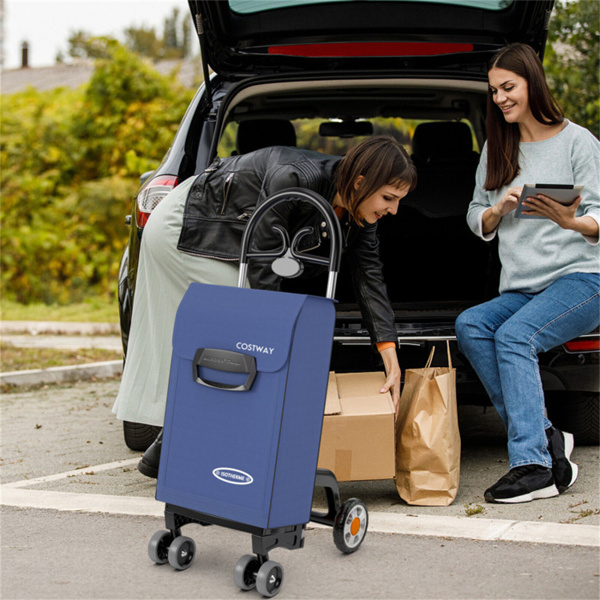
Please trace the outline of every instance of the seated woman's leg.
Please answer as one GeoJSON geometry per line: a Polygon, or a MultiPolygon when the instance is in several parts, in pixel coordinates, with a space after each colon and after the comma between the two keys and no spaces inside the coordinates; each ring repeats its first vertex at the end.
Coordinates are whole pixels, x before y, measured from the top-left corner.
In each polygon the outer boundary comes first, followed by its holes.
{"type": "Polygon", "coordinates": [[[571,274],[560,278],[545,290],[533,296],[531,300],[500,327],[494,336],[504,404],[508,418],[509,456],[511,468],[521,465],[536,464],[552,467],[551,459],[547,449],[548,442],[545,431],[552,425],[544,416],[545,403],[538,360],[538,354],[549,350],[573,338],[591,331],[598,326],[600,311],[599,283],[600,277],[596,274],[571,274]]]}
{"type": "Polygon", "coordinates": [[[565,435],[555,430],[544,416],[544,398],[537,355],[573,338],[593,330],[600,320],[600,274],[572,274],[561,278],[542,292],[536,295],[497,330],[495,338],[496,355],[508,425],[510,472],[485,492],[485,499],[489,502],[516,503],[555,496],[573,484],[577,476],[577,466],[570,462],[570,451],[565,450],[565,435]],[[549,451],[549,439],[552,444],[549,451]]]}

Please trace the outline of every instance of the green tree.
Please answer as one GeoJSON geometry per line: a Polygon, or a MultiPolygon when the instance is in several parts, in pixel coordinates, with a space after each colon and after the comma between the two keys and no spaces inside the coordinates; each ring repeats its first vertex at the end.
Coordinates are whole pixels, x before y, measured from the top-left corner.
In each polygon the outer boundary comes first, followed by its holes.
{"type": "MultiPolygon", "coordinates": [[[[191,22],[189,13],[185,13],[180,17],[179,8],[174,8],[171,14],[164,19],[162,39],[156,32],[154,28],[132,26],[124,30],[124,44],[130,51],[155,61],[165,59],[172,59],[183,58],[189,55],[190,51],[191,22]]],[[[112,44],[116,42],[115,38],[107,36],[95,37],[84,31],[73,31],[68,39],[68,55],[74,58],[110,58],[111,54],[110,49],[112,44]]]]}
{"type": "Polygon", "coordinates": [[[178,8],[174,8],[170,16],[164,19],[163,34],[163,48],[162,50],[164,58],[183,58],[189,53],[190,19],[189,14],[184,14],[180,22],[178,8]]]}
{"type": "Polygon", "coordinates": [[[177,8],[175,8],[170,16],[164,19],[164,27],[163,44],[166,52],[173,50],[177,51],[179,45],[177,27],[177,23],[179,12],[177,8]]]}
{"type": "Polygon", "coordinates": [[[600,138],[600,3],[596,0],[558,0],[555,6],[550,24],[549,43],[546,50],[544,63],[549,83],[557,100],[568,118],[587,128],[596,136],[600,138]]]}
{"type": "Polygon", "coordinates": [[[132,51],[142,56],[155,59],[160,57],[162,42],[158,37],[154,28],[137,27],[130,27],[125,30],[125,45],[132,51]]]}
{"type": "Polygon", "coordinates": [[[102,58],[107,58],[109,55],[109,50],[111,43],[117,43],[114,38],[102,36],[96,37],[80,30],[72,33],[68,39],[68,55],[74,58],[89,58],[93,59],[102,58]]]}
{"type": "Polygon", "coordinates": [[[190,55],[191,31],[192,31],[189,19],[184,19],[182,23],[182,39],[181,43],[182,51],[182,56],[186,57],[190,55]]]}

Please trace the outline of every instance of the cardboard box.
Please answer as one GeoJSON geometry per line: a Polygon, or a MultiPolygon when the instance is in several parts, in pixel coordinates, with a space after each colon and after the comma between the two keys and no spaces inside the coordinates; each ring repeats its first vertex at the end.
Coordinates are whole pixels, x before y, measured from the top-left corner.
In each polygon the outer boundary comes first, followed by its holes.
{"type": "Polygon", "coordinates": [[[384,373],[378,372],[336,374],[332,372],[329,377],[325,411],[318,464],[318,468],[325,468],[333,471],[339,481],[349,481],[391,479],[395,477],[395,428],[394,409],[390,394],[381,394],[380,390],[385,381],[384,373]]]}

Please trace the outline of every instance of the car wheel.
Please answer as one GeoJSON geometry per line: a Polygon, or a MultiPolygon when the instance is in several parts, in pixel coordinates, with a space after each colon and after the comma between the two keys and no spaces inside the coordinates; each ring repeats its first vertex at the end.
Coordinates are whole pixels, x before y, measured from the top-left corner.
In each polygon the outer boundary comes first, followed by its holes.
{"type": "Polygon", "coordinates": [[[128,448],[135,451],[145,451],[154,441],[160,432],[161,431],[161,427],[132,422],[124,421],[123,424],[123,429],[125,442],[128,448]]]}
{"type": "Polygon", "coordinates": [[[600,396],[592,392],[562,392],[549,395],[546,399],[546,405],[548,413],[548,417],[556,428],[573,434],[576,445],[599,445],[600,401],[600,396]]]}

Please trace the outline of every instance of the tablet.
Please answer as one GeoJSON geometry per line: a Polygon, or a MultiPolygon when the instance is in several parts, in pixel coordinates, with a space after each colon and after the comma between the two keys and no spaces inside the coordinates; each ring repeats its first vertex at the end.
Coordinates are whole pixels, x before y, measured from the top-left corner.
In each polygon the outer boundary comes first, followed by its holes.
{"type": "Polygon", "coordinates": [[[534,197],[538,194],[543,194],[560,203],[566,206],[571,205],[584,189],[584,185],[556,184],[525,184],[515,212],[515,218],[530,219],[540,219],[546,217],[528,215],[523,212],[526,208],[522,203],[528,197],[534,197]]]}

